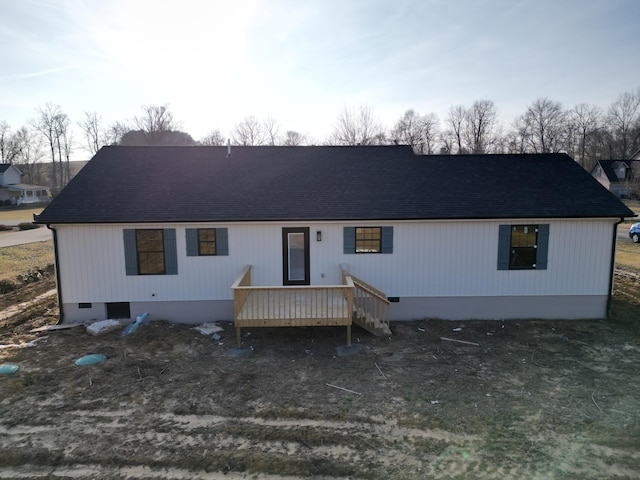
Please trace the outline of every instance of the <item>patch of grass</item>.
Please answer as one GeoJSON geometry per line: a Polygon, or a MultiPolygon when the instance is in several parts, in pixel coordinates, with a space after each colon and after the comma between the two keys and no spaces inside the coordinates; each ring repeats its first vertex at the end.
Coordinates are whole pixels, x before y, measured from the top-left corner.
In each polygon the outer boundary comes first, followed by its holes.
{"type": "Polygon", "coordinates": [[[640,212],[640,200],[628,199],[622,199],[622,201],[627,207],[636,212],[640,212]]]}
{"type": "Polygon", "coordinates": [[[7,220],[16,221],[33,221],[33,214],[39,215],[43,209],[42,207],[37,207],[35,208],[26,208],[4,209],[0,210],[0,223],[7,220]]]}
{"type": "Polygon", "coordinates": [[[0,280],[0,294],[4,294],[13,291],[17,288],[16,284],[10,280],[3,279],[5,280],[0,280]]]}
{"type": "MultiPolygon", "coordinates": [[[[281,427],[268,425],[247,425],[243,423],[231,423],[219,428],[218,432],[236,438],[246,438],[254,442],[287,442],[300,444],[308,448],[326,445],[341,445],[357,450],[366,442],[368,447],[383,448],[383,443],[378,439],[372,439],[353,431],[341,433],[329,428],[324,428],[317,426],[300,426],[293,428],[286,426],[281,427]]],[[[202,433],[206,433],[206,428],[202,433]]]]}
{"type": "Polygon", "coordinates": [[[629,267],[640,271],[640,245],[629,242],[618,242],[616,250],[616,264],[619,266],[629,267]]]}
{"type": "Polygon", "coordinates": [[[0,280],[14,280],[20,275],[24,275],[31,271],[46,269],[47,265],[52,265],[54,260],[53,255],[52,241],[38,242],[15,246],[0,248],[0,280]]]}
{"type": "Polygon", "coordinates": [[[30,230],[39,228],[42,226],[32,223],[34,222],[22,222],[18,224],[18,229],[22,231],[26,230],[30,230]]]}

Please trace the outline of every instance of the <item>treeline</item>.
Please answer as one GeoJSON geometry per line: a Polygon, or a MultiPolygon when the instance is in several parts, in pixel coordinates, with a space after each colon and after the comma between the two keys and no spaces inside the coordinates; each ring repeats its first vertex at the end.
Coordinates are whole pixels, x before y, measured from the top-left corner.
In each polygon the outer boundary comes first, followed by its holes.
{"type": "Polygon", "coordinates": [[[386,125],[378,119],[370,107],[345,108],[338,114],[329,137],[321,140],[294,130],[286,130],[272,117],[261,120],[249,115],[225,135],[215,127],[203,138],[196,140],[182,130],[182,124],[175,120],[167,105],[142,106],[142,113],[132,119],[106,125],[97,112],[85,112],[84,118],[73,123],[60,106],[50,103],[36,109],[37,117],[15,130],[5,121],[0,121],[0,163],[17,163],[25,174],[27,183],[41,183],[42,178],[49,178],[51,187],[62,188],[71,177],[69,160],[75,149],[82,148],[92,156],[104,145],[225,145],[228,138],[233,145],[364,145],[409,144],[419,154],[549,153],[566,152],[588,171],[599,159],[627,159],[640,148],[640,87],[634,91],[622,93],[605,109],[587,103],[566,108],[559,102],[546,98],[537,98],[509,126],[500,122],[496,106],[492,100],[477,100],[471,105],[452,105],[445,118],[440,119],[436,114],[409,109],[393,123],[386,125]],[[51,171],[42,173],[42,162],[49,162],[51,171]],[[80,137],[76,136],[74,128],[79,130],[80,137]]]}

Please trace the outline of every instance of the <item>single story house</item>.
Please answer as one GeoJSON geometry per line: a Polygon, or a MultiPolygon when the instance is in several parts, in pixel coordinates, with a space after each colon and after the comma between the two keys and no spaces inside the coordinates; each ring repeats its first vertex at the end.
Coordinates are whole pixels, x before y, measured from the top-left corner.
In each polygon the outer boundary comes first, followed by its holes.
{"type": "Polygon", "coordinates": [[[619,197],[627,197],[640,192],[636,192],[640,186],[640,178],[635,178],[640,175],[640,160],[632,160],[599,160],[594,166],[591,171],[592,176],[598,180],[604,187],[619,197]]]}
{"type": "Polygon", "coordinates": [[[43,203],[49,201],[50,195],[48,187],[21,183],[22,172],[13,164],[0,164],[0,205],[7,202],[12,205],[17,205],[35,203],[43,203]]]}
{"type": "MultiPolygon", "coordinates": [[[[335,308],[325,291],[355,300],[350,289],[358,277],[365,291],[387,302],[390,320],[424,319],[605,318],[612,291],[617,224],[635,214],[565,154],[417,156],[409,146],[209,147],[108,147],[103,147],[35,220],[53,230],[61,319],[66,322],[136,316],[146,312],[154,318],[191,323],[234,319],[239,322],[249,294],[262,295],[265,309],[301,309],[300,296],[324,295],[325,308],[335,308]],[[290,290],[297,293],[289,298],[269,296],[276,290],[279,296],[290,290]]],[[[307,320],[325,315],[309,310],[307,320]]]]}

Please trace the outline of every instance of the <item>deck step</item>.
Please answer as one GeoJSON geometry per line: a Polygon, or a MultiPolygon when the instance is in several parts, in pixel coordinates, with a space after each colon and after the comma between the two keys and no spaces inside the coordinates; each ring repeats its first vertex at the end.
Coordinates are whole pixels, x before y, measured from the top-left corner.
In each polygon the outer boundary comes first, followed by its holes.
{"type": "Polygon", "coordinates": [[[354,307],[354,317],[353,322],[376,336],[386,336],[392,334],[387,324],[383,323],[377,318],[372,315],[367,313],[360,307],[354,307]]]}

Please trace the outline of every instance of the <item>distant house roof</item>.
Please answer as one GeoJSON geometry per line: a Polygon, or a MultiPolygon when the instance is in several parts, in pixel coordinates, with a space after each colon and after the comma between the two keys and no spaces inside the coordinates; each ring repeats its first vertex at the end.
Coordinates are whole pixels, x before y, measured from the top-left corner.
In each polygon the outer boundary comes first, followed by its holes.
{"type": "Polygon", "coordinates": [[[0,174],[2,174],[12,167],[20,174],[22,174],[19,169],[12,164],[8,163],[0,163],[0,174]]]}
{"type": "Polygon", "coordinates": [[[37,218],[38,223],[233,222],[240,221],[369,220],[614,217],[634,216],[629,209],[565,154],[507,155],[415,156],[409,146],[339,147],[335,146],[281,147],[232,147],[230,158],[225,147],[111,147],[102,148],[37,218]]]}
{"type": "Polygon", "coordinates": [[[627,179],[624,178],[619,178],[615,171],[616,167],[621,164],[625,166],[625,173],[631,166],[636,160],[599,160],[593,168],[592,172],[599,166],[601,167],[602,171],[610,183],[623,182],[627,179]]]}

